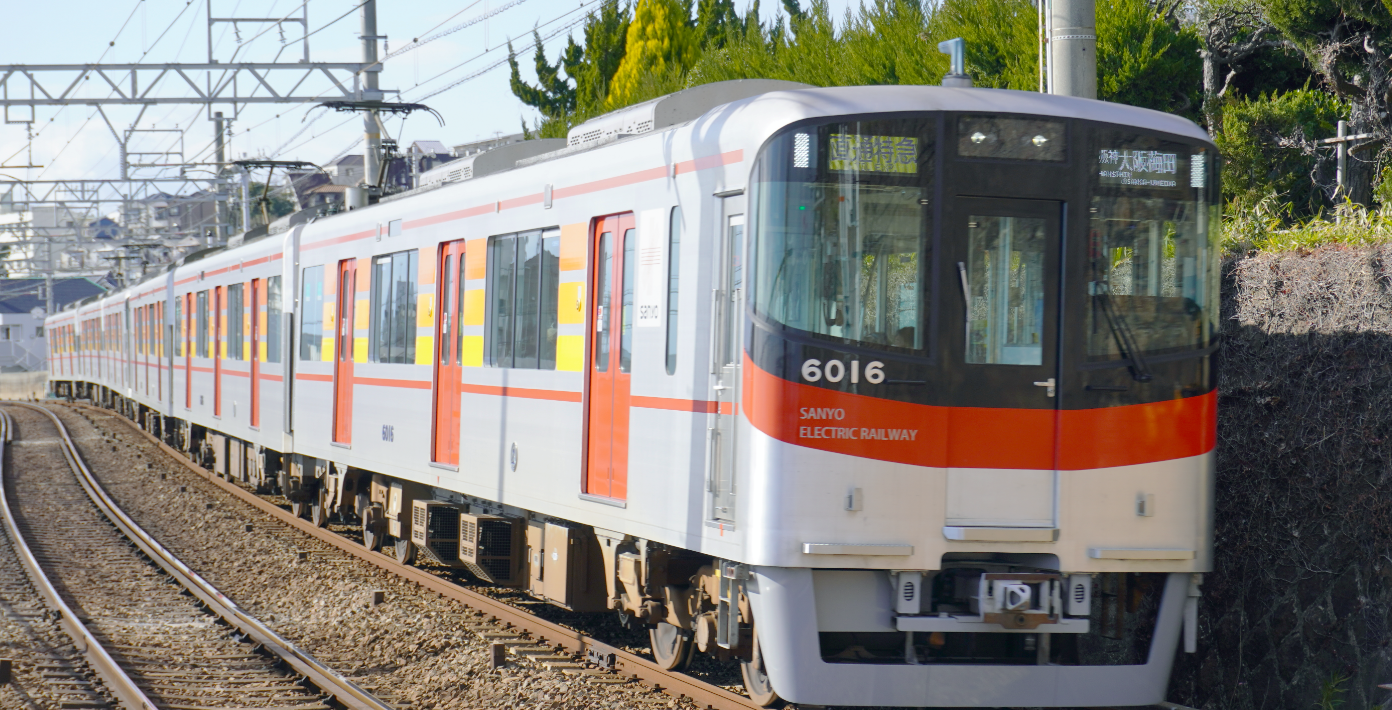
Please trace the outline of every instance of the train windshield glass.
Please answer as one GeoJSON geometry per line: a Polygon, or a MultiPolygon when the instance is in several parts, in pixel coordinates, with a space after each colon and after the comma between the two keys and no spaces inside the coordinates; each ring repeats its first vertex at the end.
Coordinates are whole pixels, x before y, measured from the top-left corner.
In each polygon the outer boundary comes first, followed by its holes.
{"type": "Polygon", "coordinates": [[[1087,354],[1090,361],[1128,360],[1133,349],[1146,356],[1179,353],[1208,347],[1216,330],[1218,311],[1218,269],[1217,230],[1210,227],[1216,213],[1210,199],[1212,156],[1204,148],[1132,133],[1105,129],[1097,132],[1093,153],[1089,235],[1089,262],[1087,323],[1087,354]]]}
{"type": "Polygon", "coordinates": [[[864,121],[844,121],[789,129],[769,142],[760,156],[755,188],[754,311],[786,327],[827,339],[906,351],[924,349],[924,298],[926,237],[931,215],[929,186],[932,174],[934,123],[923,118],[864,121]]]}

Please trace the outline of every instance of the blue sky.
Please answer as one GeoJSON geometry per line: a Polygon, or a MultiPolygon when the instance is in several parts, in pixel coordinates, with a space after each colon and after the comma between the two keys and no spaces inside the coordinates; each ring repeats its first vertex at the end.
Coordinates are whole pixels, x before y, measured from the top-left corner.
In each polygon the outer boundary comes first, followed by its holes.
{"type": "MultiPolygon", "coordinates": [[[[580,27],[565,31],[599,0],[378,0],[378,30],[392,51],[487,15],[491,16],[388,61],[381,75],[381,87],[401,90],[402,101],[416,101],[463,78],[468,80],[423,102],[441,112],[447,124],[442,128],[427,114],[387,122],[389,133],[403,143],[428,138],[452,145],[518,131],[522,118],[534,121],[537,113],[519,102],[509,90],[507,65],[479,73],[506,58],[506,42],[512,38],[521,55],[524,77],[531,78],[531,30],[539,26],[543,36],[560,31],[545,44],[553,60],[571,31],[580,39],[580,27]]],[[[0,64],[50,64],[204,62],[208,55],[207,0],[54,0],[18,3],[7,9],[7,37],[0,45],[0,64]]],[[[264,156],[324,163],[351,148],[362,134],[361,119],[295,104],[246,107],[232,127],[231,157],[264,156]]],[[[20,179],[118,178],[118,145],[107,125],[91,106],[41,107],[35,113],[32,161],[43,169],[4,168],[0,173],[20,179]]],[[[360,57],[358,0],[211,0],[213,17],[298,17],[307,1],[312,61],[358,61],[360,57]]],[[[138,127],[166,131],[143,134],[132,142],[132,151],[183,151],[186,162],[209,162],[212,157],[212,125],[204,108],[191,105],[149,107],[138,127]]],[[[244,24],[236,33],[229,24],[219,24],[212,34],[213,57],[221,61],[293,61],[301,57],[299,24],[283,24],[285,45],[275,25],[244,24]]],[[[25,125],[0,125],[0,165],[17,166],[29,163],[25,125]]],[[[122,106],[106,109],[116,131],[128,129],[140,109],[122,106]]],[[[770,22],[782,6],[775,0],[764,0],[760,14],[770,22]]],[[[832,0],[833,17],[840,17],[853,0],[832,0]]],[[[151,178],[157,171],[148,167],[136,175],[151,178]]]]}

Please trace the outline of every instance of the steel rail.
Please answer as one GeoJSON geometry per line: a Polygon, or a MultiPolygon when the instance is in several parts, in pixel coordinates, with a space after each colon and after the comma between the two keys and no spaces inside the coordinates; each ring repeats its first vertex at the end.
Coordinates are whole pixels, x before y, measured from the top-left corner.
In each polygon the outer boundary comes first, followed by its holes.
{"type": "Polygon", "coordinates": [[[0,410],[0,512],[3,516],[6,530],[27,575],[49,608],[58,614],[60,625],[78,650],[82,652],[89,665],[101,679],[105,688],[129,710],[155,710],[156,706],[127,674],[72,611],[46,576],[19,529],[6,494],[4,460],[5,447],[13,436],[13,422],[8,414],[0,410]]]}
{"type": "Polygon", "coordinates": [[[87,467],[61,420],[46,407],[13,401],[7,403],[43,413],[51,419],[59,432],[64,456],[77,474],[79,482],[104,515],[150,558],[213,612],[280,659],[318,688],[328,693],[350,710],[393,710],[390,706],[316,659],[245,611],[176,557],[131,519],[106,492],[87,467]]]}
{"type": "Polygon", "coordinates": [[[603,657],[617,673],[643,682],[670,695],[688,698],[699,705],[718,710],[733,709],[766,710],[749,698],[678,672],[667,671],[641,656],[613,647],[578,631],[545,620],[518,608],[429,574],[418,568],[402,565],[386,554],[369,550],[355,542],[294,515],[285,510],[198,466],[180,452],[143,429],[138,424],[110,409],[82,403],[74,403],[70,406],[89,408],[113,415],[195,473],[245,502],[308,535],[465,606],[485,613],[500,623],[523,634],[532,636],[535,643],[561,649],[580,656],[603,657]]]}

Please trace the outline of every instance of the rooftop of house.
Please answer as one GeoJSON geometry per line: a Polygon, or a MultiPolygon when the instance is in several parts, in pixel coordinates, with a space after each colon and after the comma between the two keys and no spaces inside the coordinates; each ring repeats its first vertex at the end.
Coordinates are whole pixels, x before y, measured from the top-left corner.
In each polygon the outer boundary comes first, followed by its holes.
{"type": "MultiPolygon", "coordinates": [[[[41,290],[45,280],[41,278],[14,278],[0,279],[0,313],[29,313],[36,307],[43,308],[46,304],[46,299],[42,297],[41,290]]],[[[55,311],[70,303],[105,292],[103,288],[87,278],[79,277],[53,279],[55,311]]]]}

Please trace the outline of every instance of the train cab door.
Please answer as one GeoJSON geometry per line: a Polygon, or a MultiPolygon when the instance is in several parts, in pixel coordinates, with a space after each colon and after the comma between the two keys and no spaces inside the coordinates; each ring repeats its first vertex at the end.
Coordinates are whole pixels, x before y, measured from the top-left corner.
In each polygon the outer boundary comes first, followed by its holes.
{"type": "Polygon", "coordinates": [[[222,359],[225,347],[226,329],[226,295],[224,286],[219,286],[214,288],[214,301],[212,315],[213,338],[211,344],[212,348],[214,383],[214,409],[213,414],[216,418],[221,416],[222,384],[222,359]]]}
{"type": "Polygon", "coordinates": [[[958,198],[949,205],[943,264],[957,294],[945,297],[944,365],[952,372],[952,402],[947,479],[947,537],[954,539],[975,539],[969,528],[1057,528],[1058,356],[1062,202],[1040,200],[958,198]]]}
{"type": "Polygon", "coordinates": [[[592,236],[590,339],[591,347],[586,388],[587,404],[585,494],[626,501],[630,405],[631,352],[634,321],[633,303],[637,240],[634,216],[628,213],[596,220],[592,236]]]}
{"type": "Polygon", "coordinates": [[[435,463],[458,466],[459,460],[459,448],[462,364],[460,325],[462,311],[465,240],[458,240],[441,245],[438,258],[436,334],[437,354],[435,359],[433,416],[432,459],[435,463]]]}
{"type": "Polygon", "coordinates": [[[721,523],[733,524],[735,520],[737,425],[743,357],[744,268],[743,263],[745,244],[744,197],[740,195],[723,198],[719,239],[719,267],[714,295],[712,381],[713,398],[717,409],[712,415],[715,424],[710,430],[710,469],[708,477],[708,488],[711,494],[710,518],[721,523]]]}
{"type": "Polygon", "coordinates": [[[264,290],[265,279],[255,278],[251,280],[250,329],[250,410],[249,417],[251,427],[260,428],[260,361],[261,352],[260,347],[262,314],[261,310],[264,305],[264,290]]]}
{"type": "Polygon", "coordinates": [[[353,381],[355,312],[357,272],[357,259],[348,259],[339,262],[337,291],[335,363],[334,374],[334,407],[333,442],[341,444],[351,444],[353,381]]]}

